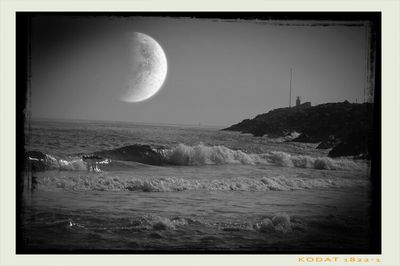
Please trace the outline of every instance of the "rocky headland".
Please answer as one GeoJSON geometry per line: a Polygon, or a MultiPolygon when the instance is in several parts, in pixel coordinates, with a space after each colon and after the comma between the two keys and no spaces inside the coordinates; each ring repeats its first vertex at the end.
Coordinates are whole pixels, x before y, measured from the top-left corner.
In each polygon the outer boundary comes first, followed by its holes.
{"type": "Polygon", "coordinates": [[[363,103],[359,104],[346,101],[339,103],[329,103],[313,106],[309,103],[305,103],[294,107],[281,108],[272,110],[267,113],[261,114],[252,119],[246,119],[239,123],[222,130],[233,131],[238,131],[244,133],[250,133],[257,137],[266,135],[271,138],[280,137],[284,137],[296,131],[301,134],[291,141],[310,143],[319,143],[317,148],[322,149],[331,149],[328,154],[330,157],[351,156],[370,159],[373,133],[373,103],[363,103]]]}

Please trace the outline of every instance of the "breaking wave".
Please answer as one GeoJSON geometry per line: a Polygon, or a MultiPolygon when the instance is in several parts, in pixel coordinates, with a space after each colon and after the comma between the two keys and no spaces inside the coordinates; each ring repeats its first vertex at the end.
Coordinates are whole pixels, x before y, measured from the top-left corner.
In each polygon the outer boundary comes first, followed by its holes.
{"type": "MultiPolygon", "coordinates": [[[[211,227],[223,231],[255,231],[265,234],[280,233],[284,234],[296,231],[304,231],[307,229],[307,225],[302,221],[297,218],[293,218],[283,211],[282,213],[277,213],[271,216],[258,218],[258,221],[250,222],[208,222],[201,218],[194,218],[175,216],[177,217],[168,217],[148,214],[132,218],[126,221],[113,221],[113,225],[105,228],[102,225],[101,229],[115,230],[128,230],[151,231],[170,231],[182,229],[184,227],[196,225],[199,226],[211,227]]],[[[97,225],[87,225],[82,223],[78,223],[71,219],[69,219],[59,224],[68,228],[87,229],[100,229],[95,226],[97,225]]]]}
{"type": "Polygon", "coordinates": [[[248,154],[240,150],[233,150],[228,148],[224,146],[206,146],[202,144],[197,145],[193,146],[188,146],[182,143],[171,149],[163,150],[162,154],[166,162],[170,164],[179,165],[198,165],[221,164],[261,164],[266,162],[258,155],[256,154],[248,154]]]}
{"type": "Polygon", "coordinates": [[[256,165],[272,165],[286,167],[291,167],[333,170],[359,170],[366,167],[367,162],[359,160],[358,161],[346,158],[333,159],[328,157],[313,157],[305,155],[292,155],[288,153],[276,151],[260,154],[247,153],[240,150],[235,150],[222,146],[208,146],[201,144],[190,146],[181,143],[174,147],[170,148],[154,148],[148,145],[131,145],[116,149],[96,152],[87,156],[93,156],[96,160],[84,160],[80,158],[65,159],[57,158],[51,155],[43,154],[42,158],[33,158],[29,157],[29,162],[44,164],[44,170],[52,169],[67,170],[91,170],[99,172],[101,167],[97,167],[102,164],[110,164],[112,160],[137,162],[150,165],[168,165],[191,166],[233,164],[256,165]]]}
{"type": "Polygon", "coordinates": [[[334,159],[327,157],[313,157],[305,155],[293,155],[283,152],[272,152],[264,154],[260,155],[267,161],[275,165],[287,167],[310,168],[318,169],[333,170],[353,170],[361,169],[365,166],[366,162],[360,161],[356,161],[349,159],[334,159]]]}
{"type": "Polygon", "coordinates": [[[151,192],[171,192],[191,190],[232,191],[279,191],[296,190],[318,188],[332,188],[358,186],[366,185],[366,181],[358,179],[330,178],[308,178],[277,176],[271,177],[254,178],[250,177],[242,177],[215,179],[215,180],[171,177],[133,177],[131,178],[115,176],[93,175],[57,176],[51,173],[49,175],[45,174],[36,176],[36,190],[53,191],[61,190],[72,191],[128,191],[151,192]]]}
{"type": "Polygon", "coordinates": [[[355,170],[365,168],[365,162],[361,161],[356,161],[349,159],[334,159],[327,157],[314,157],[303,155],[293,155],[283,152],[274,151],[262,154],[252,154],[246,153],[240,150],[233,150],[223,146],[207,146],[200,144],[194,146],[190,146],[183,144],[176,145],[176,147],[159,151],[164,159],[163,161],[168,164],[179,165],[199,165],[222,164],[243,164],[254,165],[259,164],[274,165],[288,167],[309,168],[331,170],[355,170]]]}
{"type": "Polygon", "coordinates": [[[264,217],[260,217],[256,221],[240,222],[234,222],[230,221],[222,222],[213,222],[207,221],[203,218],[199,217],[184,217],[180,216],[170,217],[148,214],[130,218],[130,219],[115,220],[106,226],[103,225],[99,227],[99,225],[82,222],[77,222],[70,218],[67,220],[61,220],[55,224],[69,229],[86,230],[111,230],[116,231],[120,230],[145,231],[168,231],[179,230],[185,227],[198,226],[211,227],[223,231],[252,231],[259,232],[263,234],[271,234],[275,233],[284,234],[296,231],[306,231],[307,225],[301,220],[295,217],[290,217],[287,213],[283,212],[264,217]]]}
{"type": "Polygon", "coordinates": [[[30,157],[27,158],[32,167],[36,170],[52,170],[56,169],[64,171],[82,171],[86,170],[91,171],[98,172],[102,171],[95,165],[109,164],[111,161],[107,159],[102,160],[95,163],[94,166],[87,163],[81,158],[69,158],[67,159],[57,158],[54,156],[46,154],[43,154],[42,158],[30,157]]]}
{"type": "Polygon", "coordinates": [[[58,159],[50,155],[46,155],[46,166],[50,169],[57,169],[69,171],[78,170],[84,170],[88,169],[86,164],[83,160],[78,158],[74,159],[66,160],[62,159],[58,159]]]}

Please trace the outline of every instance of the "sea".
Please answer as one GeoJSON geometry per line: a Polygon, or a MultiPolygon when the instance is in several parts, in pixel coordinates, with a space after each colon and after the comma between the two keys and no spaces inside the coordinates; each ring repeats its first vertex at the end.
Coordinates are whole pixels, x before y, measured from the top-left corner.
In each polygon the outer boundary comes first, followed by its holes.
{"type": "MultiPolygon", "coordinates": [[[[329,149],[316,149],[318,143],[300,143],[291,141],[298,133],[279,138],[257,137],[237,132],[221,131],[221,127],[193,125],[144,124],[140,123],[32,119],[25,126],[25,151],[37,151],[44,154],[45,170],[29,172],[34,181],[32,189],[25,189],[20,216],[24,250],[31,252],[89,252],[98,251],[132,253],[248,253],[272,254],[289,253],[347,253],[351,250],[362,253],[371,247],[371,215],[369,211],[371,203],[370,162],[366,160],[356,160],[349,157],[332,159],[327,156],[329,149]],[[99,152],[105,156],[86,161],[83,156],[90,156],[99,152]],[[153,162],[151,154],[157,154],[157,161],[153,162]]],[[[28,156],[27,160],[39,160],[28,156]]]]}

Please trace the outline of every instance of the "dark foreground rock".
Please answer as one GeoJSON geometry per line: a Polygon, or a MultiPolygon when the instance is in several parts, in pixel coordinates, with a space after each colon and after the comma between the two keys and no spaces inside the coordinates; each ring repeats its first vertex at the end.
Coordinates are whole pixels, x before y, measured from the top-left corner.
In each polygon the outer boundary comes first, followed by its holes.
{"type": "Polygon", "coordinates": [[[370,153],[370,148],[372,145],[372,132],[369,133],[365,131],[361,130],[356,130],[348,134],[349,135],[336,145],[333,148],[329,153],[328,156],[332,157],[349,156],[354,156],[358,158],[366,159],[370,159],[371,154],[370,153]]]}
{"type": "Polygon", "coordinates": [[[46,159],[47,159],[45,154],[39,151],[29,151],[25,152],[25,167],[27,171],[38,172],[47,170],[48,166],[47,168],[46,159]]]}
{"type": "Polygon", "coordinates": [[[303,133],[301,134],[296,138],[291,141],[295,142],[310,143],[316,143],[320,142],[320,139],[309,135],[305,133],[303,133]]]}
{"type": "Polygon", "coordinates": [[[39,151],[26,151],[24,157],[24,173],[22,182],[20,183],[22,191],[31,191],[35,189],[37,185],[37,178],[35,174],[38,172],[40,172],[48,170],[48,167],[46,162],[47,160],[46,154],[43,153],[39,151]]]}
{"type": "Polygon", "coordinates": [[[327,139],[323,140],[317,147],[317,149],[329,149],[334,147],[340,143],[340,139],[336,138],[334,135],[330,135],[327,139]]]}
{"type": "Polygon", "coordinates": [[[369,157],[372,142],[373,124],[373,103],[368,103],[356,104],[345,101],[341,103],[331,103],[323,104],[311,107],[308,103],[297,107],[276,109],[266,113],[258,115],[252,119],[248,119],[222,130],[237,131],[244,133],[250,133],[257,136],[281,137],[295,131],[302,134],[292,141],[310,143],[316,143],[321,142],[318,148],[323,149],[333,148],[329,154],[330,157],[347,156],[360,156],[369,157]]]}

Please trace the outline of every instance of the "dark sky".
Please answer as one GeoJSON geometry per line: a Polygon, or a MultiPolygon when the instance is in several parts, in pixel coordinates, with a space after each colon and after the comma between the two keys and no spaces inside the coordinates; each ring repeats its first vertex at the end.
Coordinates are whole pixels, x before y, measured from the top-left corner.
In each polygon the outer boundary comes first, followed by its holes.
{"type": "Polygon", "coordinates": [[[275,23],[256,23],[252,21],[233,22],[220,20],[146,17],[105,17],[35,16],[32,23],[31,81],[31,110],[34,117],[124,121],[158,123],[220,125],[227,126],[276,108],[289,106],[289,70],[293,67],[293,82],[292,105],[297,95],[314,105],[329,102],[362,100],[366,78],[366,44],[365,28],[361,26],[332,25],[327,27],[305,25],[283,25],[275,23]],[[118,100],[118,90],[122,85],[128,71],[126,60],[131,52],[123,37],[132,32],[142,32],[154,38],[164,49],[168,62],[168,76],[160,92],[148,100],[140,103],[127,103],[118,100]]]}

